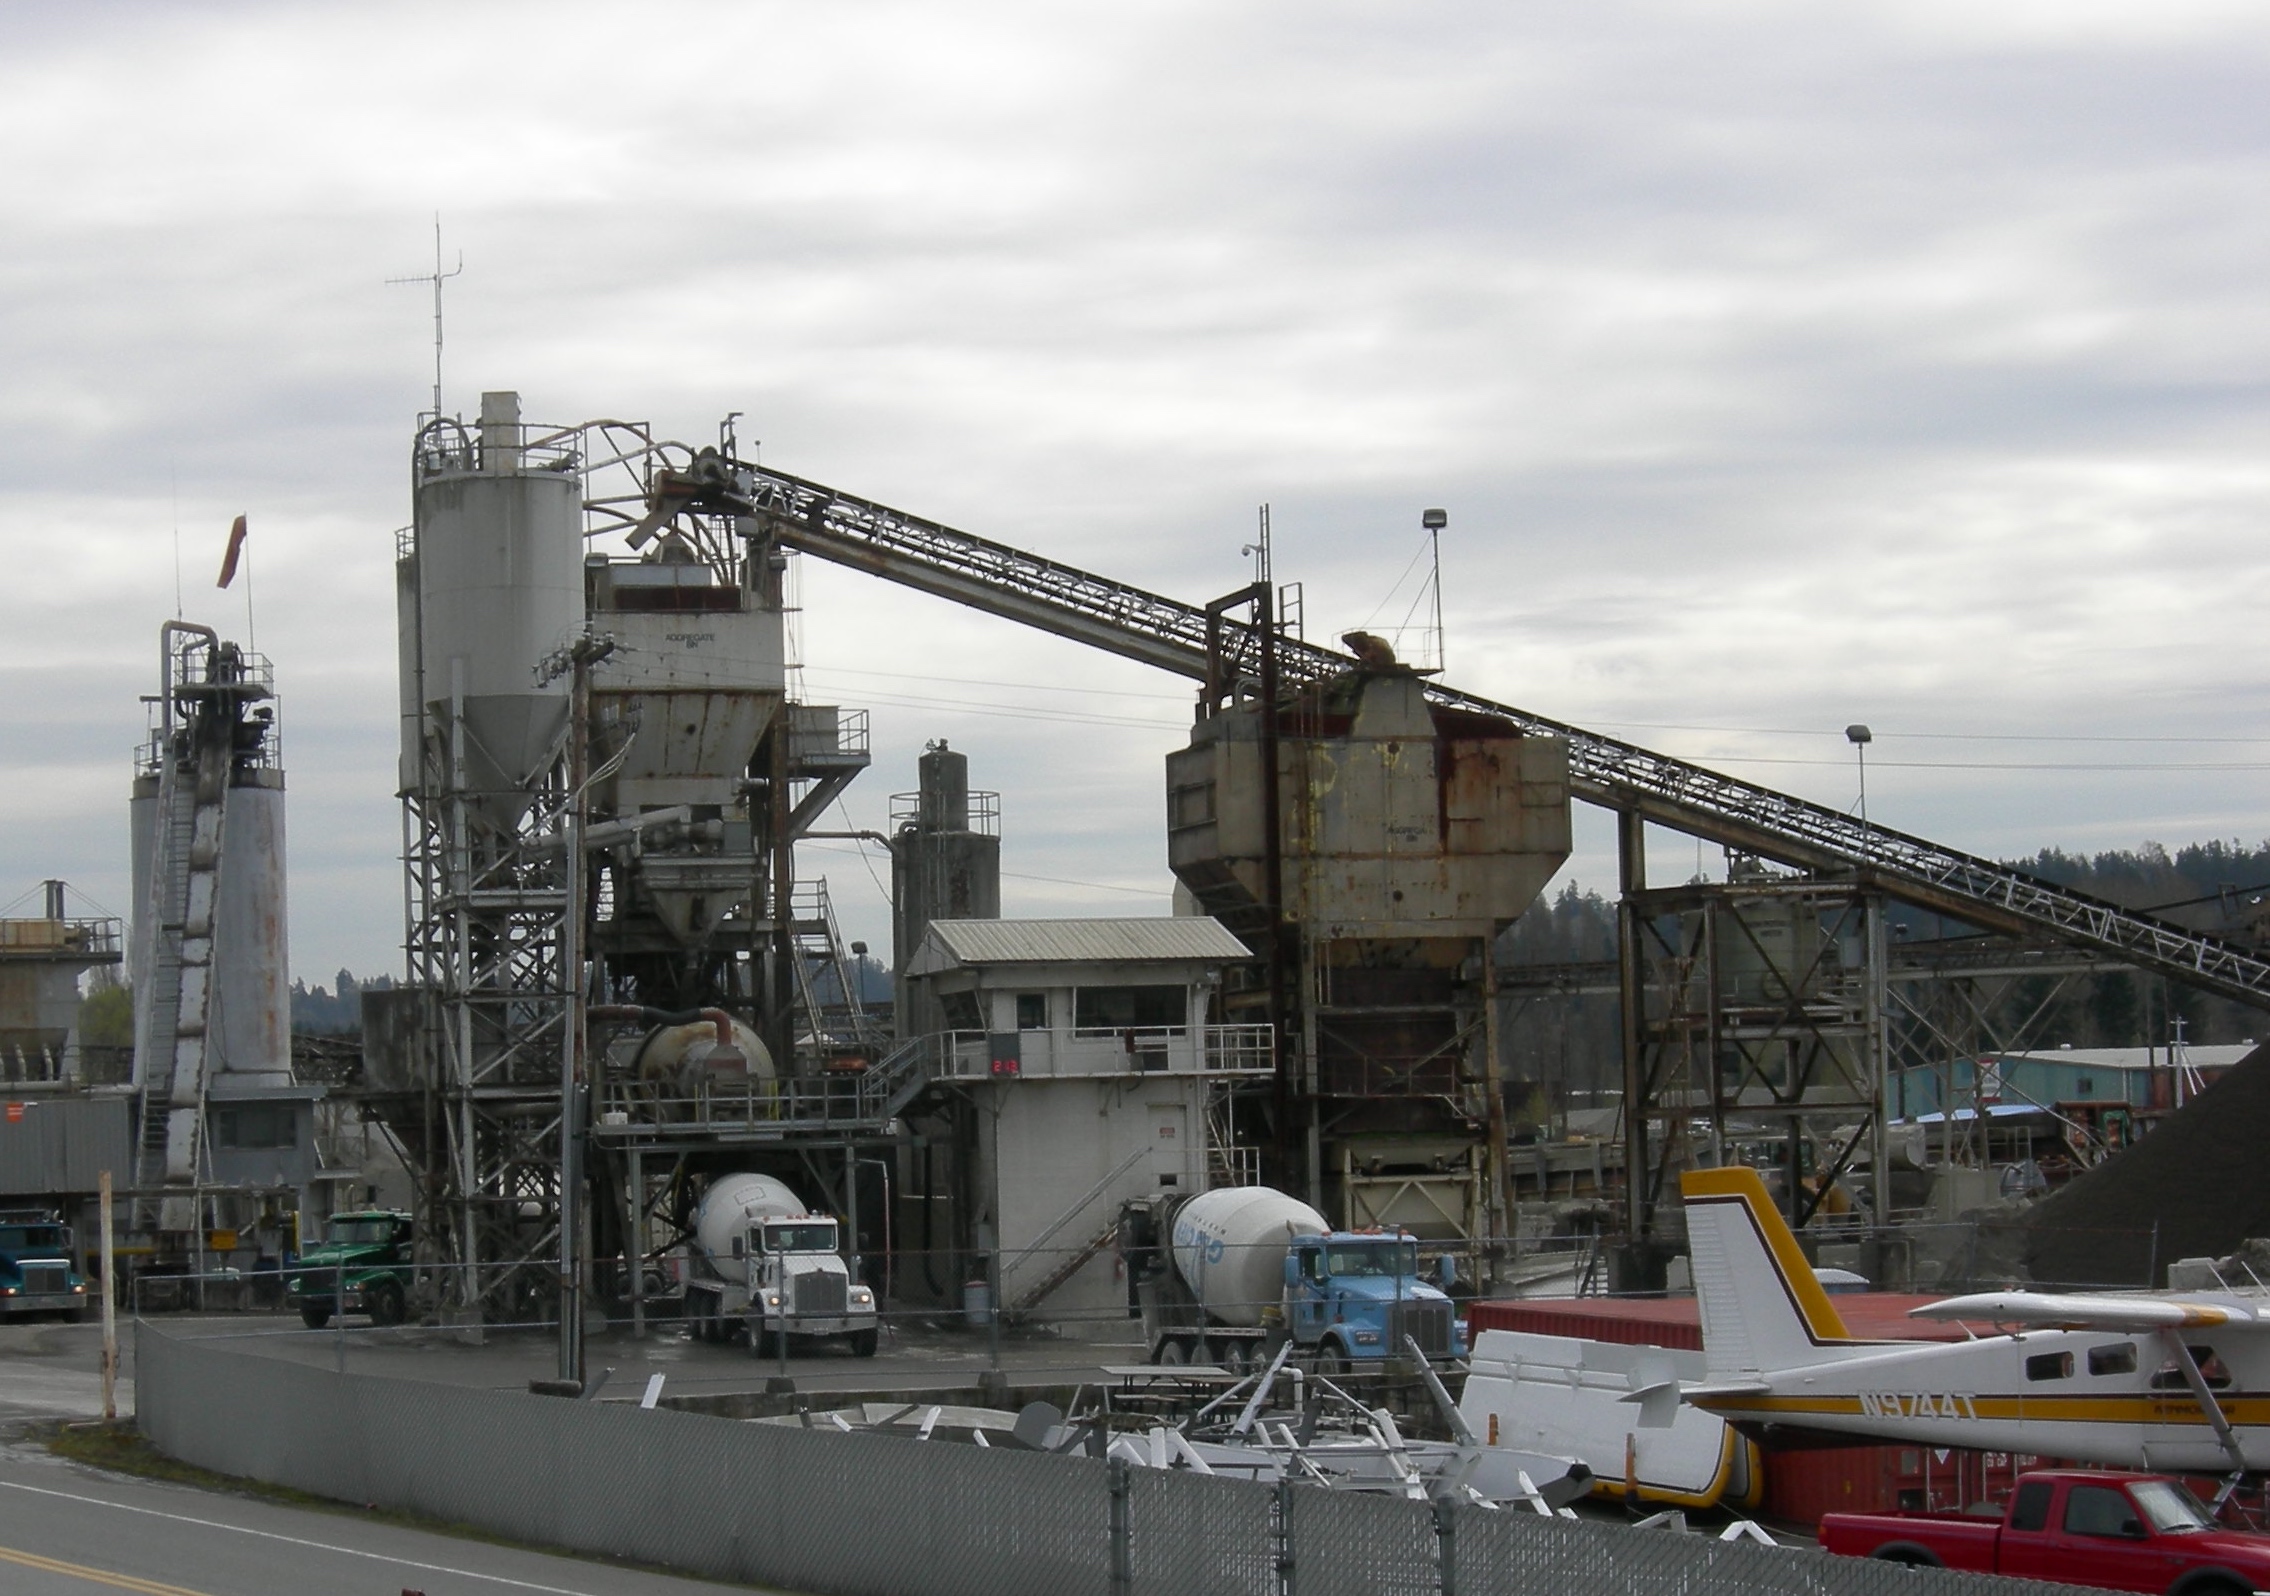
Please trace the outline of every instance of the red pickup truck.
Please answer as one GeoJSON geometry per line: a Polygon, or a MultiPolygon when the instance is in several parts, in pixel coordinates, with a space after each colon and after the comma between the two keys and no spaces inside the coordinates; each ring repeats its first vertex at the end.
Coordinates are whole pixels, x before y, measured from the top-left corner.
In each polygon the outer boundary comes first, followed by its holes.
{"type": "Polygon", "coordinates": [[[1834,1554],[2170,1596],[2230,1596],[2270,1588],[2270,1536],[2220,1527],[2183,1482],[2150,1474],[2057,1470],[2022,1474],[2001,1520],[1954,1513],[1829,1514],[1819,1525],[1819,1544],[1834,1554]]]}

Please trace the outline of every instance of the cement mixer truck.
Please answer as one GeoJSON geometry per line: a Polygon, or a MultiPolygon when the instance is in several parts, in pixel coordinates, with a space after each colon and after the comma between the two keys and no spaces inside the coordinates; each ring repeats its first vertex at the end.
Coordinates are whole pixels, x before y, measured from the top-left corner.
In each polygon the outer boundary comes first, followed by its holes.
{"type": "Polygon", "coordinates": [[[1142,1319],[1153,1364],[1216,1363],[1236,1371],[1270,1355],[1287,1335],[1327,1374],[1406,1354],[1406,1334],[1431,1358],[1464,1356],[1465,1342],[1449,1295],[1420,1275],[1417,1238],[1398,1230],[1336,1231],[1308,1204],[1268,1187],[1248,1187],[1189,1194],[1163,1192],[1129,1200],[1121,1209],[1117,1242],[1126,1267],[1130,1317],[1142,1319]]]}
{"type": "Polygon", "coordinates": [[[762,1174],[734,1173],[713,1179],[695,1209],[684,1314],[697,1339],[722,1343],[743,1328],[752,1356],[775,1351],[775,1338],[844,1340],[856,1356],[871,1357],[877,1348],[878,1320],[874,1291],[854,1280],[839,1250],[839,1230],[834,1216],[812,1213],[787,1184],[762,1174]]]}

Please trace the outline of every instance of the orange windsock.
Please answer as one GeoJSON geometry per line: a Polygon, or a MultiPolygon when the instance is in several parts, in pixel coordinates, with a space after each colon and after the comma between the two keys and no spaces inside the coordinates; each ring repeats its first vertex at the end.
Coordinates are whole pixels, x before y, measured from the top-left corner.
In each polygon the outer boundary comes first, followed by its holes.
{"type": "Polygon", "coordinates": [[[216,586],[225,589],[230,586],[237,571],[240,557],[247,534],[247,517],[241,514],[235,518],[230,533],[223,562],[216,586]]]}

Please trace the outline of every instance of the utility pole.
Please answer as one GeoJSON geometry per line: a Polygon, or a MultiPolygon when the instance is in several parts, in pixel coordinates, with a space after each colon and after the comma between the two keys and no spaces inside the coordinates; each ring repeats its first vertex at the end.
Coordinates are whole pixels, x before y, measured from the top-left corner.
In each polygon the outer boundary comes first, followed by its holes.
{"type": "Polygon", "coordinates": [[[563,992],[560,1101],[558,1305],[559,1319],[558,1379],[580,1383],[583,1378],[582,1296],[584,1264],[582,1204],[584,1125],[588,1096],[584,1067],[587,999],[583,980],[584,846],[588,800],[590,668],[614,652],[613,639],[586,635],[545,662],[542,679],[549,681],[564,673],[571,677],[570,723],[568,745],[568,801],[564,818],[565,870],[564,908],[559,942],[560,980],[563,992]]]}

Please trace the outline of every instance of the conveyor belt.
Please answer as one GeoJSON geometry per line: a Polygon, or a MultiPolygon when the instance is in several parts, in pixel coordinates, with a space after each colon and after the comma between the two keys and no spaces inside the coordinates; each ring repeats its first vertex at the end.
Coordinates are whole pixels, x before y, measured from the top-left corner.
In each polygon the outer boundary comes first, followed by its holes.
{"type": "MultiPolygon", "coordinates": [[[[2270,1010],[2270,964],[2254,952],[1833,809],[1437,683],[1426,689],[1438,703],[1509,719],[1528,733],[1561,737],[1568,744],[1573,795],[1580,799],[1792,866],[1851,875],[1903,900],[1999,933],[2038,935],[2096,950],[2237,1001],[2270,1010]]],[[[747,466],[755,502],[783,543],[803,552],[1188,677],[1206,677],[1206,610],[765,468],[747,466]]],[[[1287,683],[1338,673],[1355,662],[1337,652],[1286,637],[1279,644],[1280,668],[1287,683]]]]}

